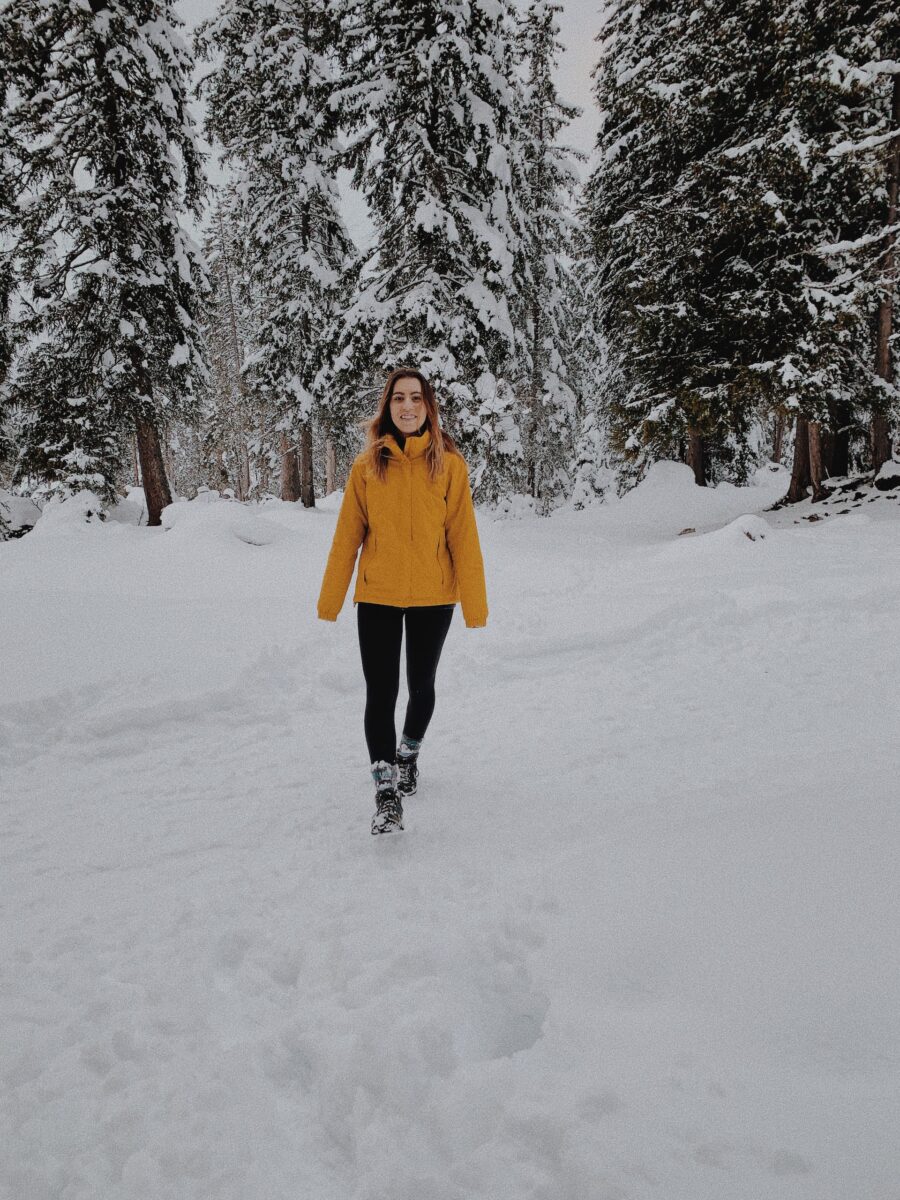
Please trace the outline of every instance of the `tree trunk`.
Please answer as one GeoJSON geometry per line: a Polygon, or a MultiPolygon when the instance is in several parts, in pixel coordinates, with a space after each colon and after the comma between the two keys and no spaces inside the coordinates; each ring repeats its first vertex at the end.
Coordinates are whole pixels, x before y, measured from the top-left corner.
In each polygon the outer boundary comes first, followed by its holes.
{"type": "Polygon", "coordinates": [[[301,485],[298,459],[296,450],[291,439],[286,431],[282,431],[280,437],[280,446],[282,463],[281,478],[281,497],[283,501],[296,502],[300,497],[301,485]]]}
{"type": "Polygon", "coordinates": [[[873,471],[876,475],[883,464],[892,458],[892,443],[889,423],[886,413],[876,413],[872,419],[870,430],[870,442],[871,466],[873,471]]]}
{"type": "Polygon", "coordinates": [[[828,428],[823,428],[820,435],[821,445],[822,474],[824,478],[829,478],[835,473],[833,468],[835,449],[835,434],[828,428]]]}
{"type": "Polygon", "coordinates": [[[810,476],[813,490],[813,502],[820,501],[832,493],[824,486],[823,479],[825,475],[823,461],[821,422],[813,421],[808,423],[808,449],[810,476]]]}
{"type": "Polygon", "coordinates": [[[335,489],[336,459],[334,444],[329,436],[326,440],[325,453],[325,494],[329,496],[335,489]]]}
{"type": "Polygon", "coordinates": [[[221,444],[217,444],[215,450],[215,460],[218,467],[218,477],[215,484],[216,491],[220,492],[229,486],[228,470],[225,461],[224,450],[221,444]]]}
{"type": "Polygon", "coordinates": [[[785,498],[788,503],[795,503],[807,498],[807,489],[811,482],[810,471],[810,450],[808,422],[805,417],[798,415],[796,421],[792,477],[788,492],[785,498]]]}
{"type": "Polygon", "coordinates": [[[784,413],[778,412],[775,417],[775,423],[772,456],[772,461],[776,463],[780,463],[783,451],[783,445],[785,422],[784,413]]]}
{"type": "Polygon", "coordinates": [[[687,445],[687,464],[692,468],[696,485],[705,487],[707,483],[704,444],[703,438],[699,431],[693,427],[689,427],[687,445]]]}
{"type": "Polygon", "coordinates": [[[239,500],[244,501],[248,499],[250,495],[251,482],[249,453],[246,442],[242,436],[239,444],[240,458],[239,472],[240,492],[239,500]]]}
{"type": "Polygon", "coordinates": [[[175,463],[174,452],[170,442],[168,427],[164,425],[159,432],[159,437],[167,478],[171,480],[175,478],[175,463]]]}
{"type": "Polygon", "coordinates": [[[301,427],[300,446],[300,499],[304,506],[310,508],[315,506],[314,475],[312,430],[311,421],[306,420],[301,427]]]}
{"type": "Polygon", "coordinates": [[[141,415],[136,415],[136,432],[142,479],[148,514],[148,526],[157,526],[161,524],[161,511],[173,501],[165,470],[161,444],[156,427],[151,420],[141,415]]]}
{"type": "MultiPolygon", "coordinates": [[[[890,341],[892,335],[894,294],[896,286],[896,234],[892,231],[888,236],[881,269],[882,289],[878,312],[876,352],[876,373],[889,384],[893,381],[893,367],[890,341]]],[[[888,203],[887,222],[890,227],[896,224],[898,217],[898,189],[900,185],[900,134],[890,141],[887,165],[887,181],[888,203]]],[[[871,430],[871,451],[873,471],[877,474],[881,466],[893,456],[890,430],[886,414],[878,413],[873,418],[871,430]]],[[[892,128],[897,129],[900,125],[900,74],[895,74],[893,81],[892,114],[892,128]]]]}
{"type": "Polygon", "coordinates": [[[829,475],[836,477],[848,476],[850,472],[850,425],[852,418],[852,412],[849,404],[845,401],[836,401],[833,408],[832,419],[834,430],[829,475]]]}
{"type": "Polygon", "coordinates": [[[259,413],[259,428],[258,432],[260,452],[256,459],[258,478],[258,495],[266,495],[270,489],[270,464],[269,457],[266,451],[265,424],[262,412],[259,413]]]}

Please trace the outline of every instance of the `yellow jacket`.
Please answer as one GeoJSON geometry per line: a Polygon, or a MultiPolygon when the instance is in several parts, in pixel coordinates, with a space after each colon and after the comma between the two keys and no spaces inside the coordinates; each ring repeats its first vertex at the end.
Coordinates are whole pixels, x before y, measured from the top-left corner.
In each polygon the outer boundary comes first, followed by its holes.
{"type": "Polygon", "coordinates": [[[449,604],[461,601],[465,624],[469,627],[485,626],[488,614],[483,565],[466,463],[457,453],[446,453],[444,473],[432,481],[424,454],[431,436],[429,429],[419,436],[406,437],[403,451],[392,436],[386,441],[390,454],[384,482],[368,470],[362,454],[352,463],[319,596],[318,617],[335,621],[346,596],[358,550],[362,545],[353,600],[403,607],[449,604]]]}

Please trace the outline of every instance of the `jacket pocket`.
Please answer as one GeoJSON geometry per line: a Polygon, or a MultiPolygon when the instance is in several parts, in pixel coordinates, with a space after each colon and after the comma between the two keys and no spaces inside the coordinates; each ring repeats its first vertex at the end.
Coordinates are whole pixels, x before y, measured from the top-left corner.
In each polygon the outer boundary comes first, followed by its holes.
{"type": "Polygon", "coordinates": [[[443,566],[440,555],[441,543],[442,538],[440,536],[437,540],[435,553],[440,573],[441,588],[443,589],[445,585],[445,575],[443,566]]]}
{"type": "Polygon", "coordinates": [[[369,585],[369,577],[372,567],[372,562],[377,546],[377,539],[371,531],[366,543],[366,561],[364,565],[361,562],[363,583],[369,585]]]}

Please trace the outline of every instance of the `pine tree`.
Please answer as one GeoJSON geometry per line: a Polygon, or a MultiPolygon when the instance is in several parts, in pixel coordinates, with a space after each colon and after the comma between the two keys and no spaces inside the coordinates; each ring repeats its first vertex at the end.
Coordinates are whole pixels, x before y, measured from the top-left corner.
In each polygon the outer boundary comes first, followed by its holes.
{"type": "Polygon", "coordinates": [[[8,66],[14,96],[7,115],[18,161],[20,194],[30,201],[20,208],[15,260],[25,313],[21,331],[30,341],[17,361],[11,392],[31,413],[23,466],[65,491],[87,486],[109,499],[122,472],[122,436],[128,426],[136,430],[150,523],[155,524],[170,497],[158,432],[166,420],[193,410],[196,384],[206,374],[199,320],[205,277],[197,249],[179,222],[182,213],[197,214],[204,180],[186,99],[192,63],[180,38],[171,0],[85,0],[20,0],[0,15],[3,43],[14,48],[8,66]]]}
{"type": "Polygon", "coordinates": [[[820,495],[824,428],[845,426],[849,407],[871,403],[872,371],[866,348],[871,306],[834,246],[873,233],[873,192],[859,163],[832,154],[846,114],[823,63],[846,30],[831,6],[751,0],[735,8],[722,0],[707,0],[701,5],[678,3],[638,11],[634,5],[617,4],[598,80],[598,97],[610,113],[600,137],[605,158],[592,180],[589,207],[597,253],[605,266],[603,318],[629,382],[612,418],[620,440],[632,454],[651,457],[685,448],[700,483],[705,477],[704,447],[739,463],[751,457],[751,430],[771,413],[796,414],[800,448],[810,452],[810,468],[820,495]]]}
{"type": "Polygon", "coordinates": [[[238,187],[230,183],[213,203],[204,242],[204,251],[209,267],[211,290],[206,334],[210,358],[210,381],[203,400],[202,411],[204,482],[222,490],[231,487],[240,501],[267,489],[268,484],[269,452],[273,451],[269,431],[276,421],[274,408],[262,395],[250,396],[244,366],[254,352],[252,315],[256,306],[253,299],[245,210],[238,187]]]}
{"type": "MultiPolygon", "coordinates": [[[[875,272],[864,267],[865,253],[854,265],[846,250],[861,241],[867,246],[884,225],[885,208],[880,199],[883,164],[844,151],[848,145],[869,139],[878,123],[873,96],[860,87],[860,38],[872,47],[871,7],[854,3],[818,4],[813,11],[798,0],[784,0],[773,23],[777,93],[758,120],[768,126],[761,145],[761,171],[770,182],[769,198],[793,240],[798,305],[792,345],[779,364],[772,390],[779,410],[795,414],[795,470],[788,499],[801,499],[809,481],[816,499],[826,494],[824,479],[830,473],[845,474],[852,459],[851,432],[863,429],[883,401],[874,371],[872,333],[877,304],[875,272]]],[[[881,113],[881,131],[890,115],[881,113]]]]}
{"type": "MultiPolygon", "coordinates": [[[[827,113],[824,135],[824,152],[833,165],[831,173],[839,183],[838,194],[844,206],[855,214],[819,252],[839,268],[844,296],[864,318],[858,350],[869,383],[864,405],[855,415],[855,425],[869,424],[868,456],[875,473],[891,455],[891,427],[897,419],[897,340],[893,334],[900,282],[897,263],[898,189],[900,170],[900,9],[884,0],[865,3],[838,0],[818,7],[811,67],[813,93],[827,113]],[[875,330],[874,373],[868,374],[872,352],[870,328],[875,330]]],[[[799,26],[803,15],[794,0],[789,7],[793,23],[799,26]]]]}
{"type": "Polygon", "coordinates": [[[334,349],[329,339],[330,317],[344,297],[346,272],[352,247],[341,220],[335,174],[339,149],[333,54],[338,31],[335,6],[327,0],[225,0],[217,16],[197,31],[197,49],[216,63],[202,85],[209,106],[208,129],[223,144],[225,159],[235,169],[245,215],[255,308],[252,318],[254,353],[242,366],[244,385],[259,403],[277,409],[284,467],[282,497],[314,504],[312,430],[324,400],[316,380],[329,368],[334,349]]]}
{"type": "Polygon", "coordinates": [[[691,22],[689,4],[615,0],[607,8],[599,40],[602,52],[595,74],[595,97],[602,113],[597,145],[598,163],[586,185],[583,213],[597,268],[597,316],[618,386],[609,406],[614,447],[641,468],[649,459],[695,452],[695,477],[704,482],[703,467],[696,457],[702,430],[708,437],[733,423],[728,399],[708,376],[719,356],[713,344],[717,314],[699,276],[704,260],[711,274],[722,264],[692,244],[709,214],[689,211],[678,196],[678,185],[710,139],[709,130],[675,117],[676,106],[683,110],[703,85],[687,73],[686,50],[703,21],[691,22]]]}
{"type": "Polygon", "coordinates": [[[522,227],[513,181],[522,174],[516,125],[518,105],[513,15],[507,0],[346,0],[343,108],[352,133],[348,149],[356,185],[368,200],[377,240],[361,274],[359,291],[345,319],[345,375],[373,395],[385,371],[401,364],[418,366],[435,382],[450,433],[473,452],[473,489],[494,496],[509,480],[521,481],[523,457],[512,369],[518,346],[511,312],[520,280],[515,275],[515,254],[522,227]]]}
{"type": "Polygon", "coordinates": [[[532,0],[520,21],[519,49],[527,74],[520,117],[523,169],[519,198],[525,226],[519,249],[521,286],[514,317],[523,326],[526,372],[517,389],[522,403],[523,444],[529,491],[539,502],[539,512],[548,513],[552,497],[564,490],[574,435],[577,401],[572,387],[568,268],[574,229],[572,203],[578,180],[573,163],[581,156],[559,144],[560,133],[580,110],[560,101],[554,79],[561,48],[557,18],[562,6],[547,0],[532,0]]]}
{"type": "Polygon", "coordinates": [[[601,331],[597,311],[597,268],[590,255],[583,231],[579,230],[574,240],[575,257],[567,276],[568,341],[568,371],[576,397],[575,430],[573,440],[571,502],[577,510],[604,498],[616,483],[611,451],[608,424],[609,402],[620,377],[611,371],[607,343],[601,331]]]}

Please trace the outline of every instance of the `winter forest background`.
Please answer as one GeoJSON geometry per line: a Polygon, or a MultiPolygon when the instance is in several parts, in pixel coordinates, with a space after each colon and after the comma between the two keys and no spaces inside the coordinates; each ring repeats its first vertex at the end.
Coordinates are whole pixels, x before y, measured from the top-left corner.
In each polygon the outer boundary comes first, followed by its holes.
{"type": "Polygon", "coordinates": [[[580,67],[593,57],[591,153],[568,149],[577,112],[560,42],[560,6],[546,1],[265,0],[194,3],[14,0],[0,17],[4,98],[0,192],[0,368],[3,374],[0,488],[42,502],[49,494],[90,490],[105,504],[142,482],[151,524],[171,498],[213,488],[242,500],[276,496],[308,505],[341,485],[387,368],[416,363],[435,380],[446,426],[465,451],[476,501],[509,506],[519,496],[539,513],[625,491],[662,457],[690,463],[697,482],[742,481],[767,460],[792,466],[789,500],[826,495],[828,477],[884,472],[896,437],[895,332],[900,20],[895,4],[785,1],[583,4],[565,16],[580,67]]]}

